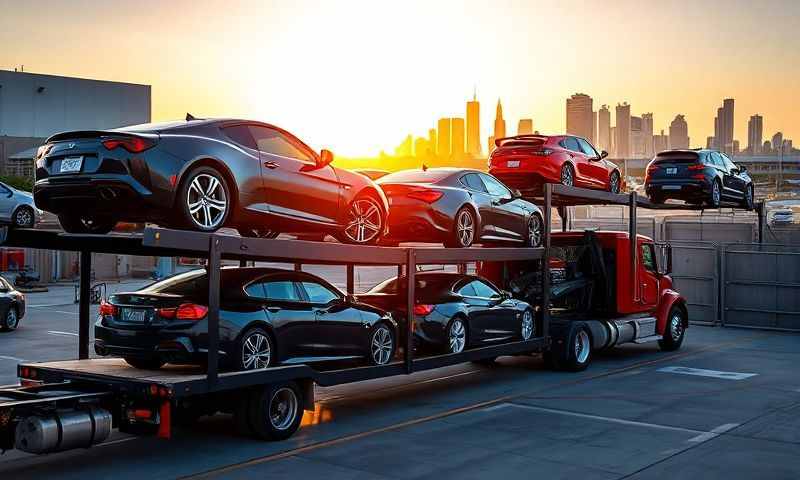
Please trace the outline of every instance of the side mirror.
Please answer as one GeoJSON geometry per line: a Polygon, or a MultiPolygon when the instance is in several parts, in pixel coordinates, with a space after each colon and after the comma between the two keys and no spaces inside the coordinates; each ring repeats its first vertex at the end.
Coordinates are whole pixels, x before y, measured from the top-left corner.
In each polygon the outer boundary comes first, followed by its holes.
{"type": "Polygon", "coordinates": [[[602,150],[598,159],[599,160],[605,159],[609,155],[607,151],[603,150],[602,150]]]}
{"type": "Polygon", "coordinates": [[[322,168],[328,165],[332,162],[334,158],[333,154],[330,150],[326,149],[322,149],[318,158],[317,163],[317,168],[322,168]]]}
{"type": "Polygon", "coordinates": [[[513,189],[511,190],[512,194],[512,199],[520,199],[522,198],[522,194],[519,189],[513,189]]]}
{"type": "Polygon", "coordinates": [[[501,296],[504,301],[512,298],[512,293],[508,291],[503,290],[502,292],[501,290],[501,296]]]}
{"type": "Polygon", "coordinates": [[[740,166],[738,166],[739,171],[742,172],[747,172],[747,170],[746,166],[742,165],[740,166]]]}

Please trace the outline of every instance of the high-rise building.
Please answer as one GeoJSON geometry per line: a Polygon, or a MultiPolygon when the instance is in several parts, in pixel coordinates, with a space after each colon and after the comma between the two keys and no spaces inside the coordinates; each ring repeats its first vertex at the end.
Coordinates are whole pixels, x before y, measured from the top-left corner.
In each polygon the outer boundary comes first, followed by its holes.
{"type": "Polygon", "coordinates": [[[654,151],[653,155],[657,154],[668,149],[669,147],[669,137],[664,134],[664,130],[662,129],[659,135],[653,135],[653,147],[654,151]]]}
{"type": "Polygon", "coordinates": [[[748,122],[748,139],[747,148],[751,155],[757,155],[761,153],[763,138],[763,116],[756,114],[751,116],[748,122]]]}
{"type": "Polygon", "coordinates": [[[494,122],[494,134],[492,139],[490,136],[489,147],[489,153],[494,150],[495,147],[494,140],[497,139],[506,137],[506,124],[503,115],[502,106],[499,98],[496,109],[496,116],[494,122]]]}
{"type": "Polygon", "coordinates": [[[715,136],[716,145],[719,150],[729,154],[733,153],[734,129],[734,98],[723,99],[723,106],[717,109],[717,115],[715,119],[715,136]]]}
{"type": "Polygon", "coordinates": [[[706,144],[706,148],[709,149],[716,149],[716,140],[714,136],[708,136],[707,139],[706,144]]]}
{"type": "Polygon", "coordinates": [[[689,149],[690,140],[688,134],[688,125],[685,119],[684,115],[678,114],[670,124],[669,131],[669,141],[670,149],[689,149]]]}
{"type": "Polygon", "coordinates": [[[610,111],[607,105],[603,104],[598,112],[597,144],[596,146],[601,150],[612,151],[611,146],[611,135],[610,131],[611,127],[611,118],[610,111]]]}
{"type": "Polygon", "coordinates": [[[413,152],[413,148],[414,144],[412,135],[408,134],[405,138],[395,149],[395,156],[400,157],[408,157],[412,156],[413,152]]]}
{"type": "Polygon", "coordinates": [[[594,142],[593,133],[593,101],[591,97],[582,93],[576,93],[566,100],[566,129],[569,134],[581,136],[594,142]]]}
{"type": "Polygon", "coordinates": [[[616,138],[617,140],[616,133],[616,127],[612,126],[609,130],[610,133],[609,138],[610,155],[616,158],[619,158],[617,151],[616,138]]]}
{"type": "Polygon", "coordinates": [[[414,150],[413,154],[416,158],[425,160],[432,158],[432,145],[427,138],[421,137],[417,137],[414,141],[414,150]]]}
{"type": "Polygon", "coordinates": [[[482,150],[480,140],[480,104],[477,100],[475,92],[472,101],[468,101],[466,107],[466,152],[471,156],[475,157],[480,156],[482,150]]]}
{"type": "Polygon", "coordinates": [[[630,119],[630,134],[631,154],[631,158],[641,158],[645,157],[645,139],[643,133],[642,126],[643,122],[641,117],[631,116],[630,119]]]}
{"type": "Polygon", "coordinates": [[[642,116],[642,133],[644,140],[644,155],[647,159],[654,155],[654,145],[653,138],[654,134],[653,115],[652,113],[644,113],[642,116]]]}
{"type": "Polygon", "coordinates": [[[451,153],[450,149],[451,127],[451,122],[450,118],[440,118],[437,123],[437,143],[436,154],[439,159],[449,159],[451,153]]]}
{"type": "Polygon", "coordinates": [[[533,119],[520,119],[518,123],[517,135],[528,135],[533,134],[533,119]]]}
{"type": "Polygon", "coordinates": [[[776,132],[772,137],[771,143],[773,152],[780,154],[781,150],[783,147],[783,136],[782,132],[776,132]]]}
{"type": "Polygon", "coordinates": [[[592,134],[591,139],[592,143],[596,145],[597,140],[598,136],[598,112],[593,110],[592,115],[592,134]]]}
{"type": "Polygon", "coordinates": [[[631,124],[630,105],[626,102],[616,105],[616,117],[615,134],[616,158],[630,158],[631,154],[631,124]]]}
{"type": "Polygon", "coordinates": [[[732,155],[738,155],[740,152],[740,142],[737,140],[733,140],[732,145],[732,149],[730,153],[732,155]]]}
{"type": "Polygon", "coordinates": [[[450,158],[456,160],[463,160],[465,153],[465,122],[463,118],[451,118],[451,129],[450,136],[451,134],[450,153],[450,158]]]}
{"type": "Polygon", "coordinates": [[[436,153],[437,143],[437,130],[434,128],[432,128],[428,130],[428,137],[429,147],[431,150],[431,154],[435,154],[436,153]]]}

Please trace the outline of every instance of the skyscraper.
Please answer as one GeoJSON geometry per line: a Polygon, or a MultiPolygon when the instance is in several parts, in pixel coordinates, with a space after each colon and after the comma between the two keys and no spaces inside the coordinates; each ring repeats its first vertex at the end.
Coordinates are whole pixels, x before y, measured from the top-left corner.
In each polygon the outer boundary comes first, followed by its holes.
{"type": "Polygon", "coordinates": [[[518,123],[517,135],[528,135],[533,134],[533,119],[520,119],[518,123]]]}
{"type": "Polygon", "coordinates": [[[653,117],[653,113],[644,113],[642,116],[642,133],[644,144],[644,157],[649,158],[654,156],[654,148],[653,135],[654,137],[653,117]]]}
{"type": "Polygon", "coordinates": [[[432,128],[428,130],[428,136],[429,148],[431,149],[431,153],[434,154],[436,153],[437,145],[437,130],[434,128],[432,128]]]}
{"type": "Polygon", "coordinates": [[[438,120],[437,127],[437,144],[436,153],[437,157],[441,159],[449,159],[450,155],[451,120],[448,118],[442,118],[438,120]]]}
{"type": "Polygon", "coordinates": [[[751,116],[748,122],[748,139],[747,148],[751,155],[757,155],[761,153],[761,151],[763,140],[763,117],[757,114],[751,116]]]}
{"type": "Polygon", "coordinates": [[[598,113],[598,129],[597,146],[599,149],[611,152],[611,135],[610,131],[611,127],[611,120],[610,111],[607,105],[602,105],[598,113]]]}
{"type": "Polygon", "coordinates": [[[773,149],[776,153],[780,154],[783,147],[783,136],[782,132],[776,132],[772,137],[771,144],[773,149]]]}
{"type": "Polygon", "coordinates": [[[678,114],[671,123],[669,129],[669,149],[688,149],[689,147],[690,140],[688,136],[688,125],[685,119],[684,115],[678,114]]]}
{"type": "Polygon", "coordinates": [[[480,104],[477,100],[475,92],[472,101],[468,101],[466,107],[466,152],[471,156],[475,157],[480,156],[482,150],[480,140],[480,104]]]}
{"type": "Polygon", "coordinates": [[[630,154],[631,158],[643,158],[645,155],[645,143],[642,128],[642,118],[637,116],[630,116],[630,138],[631,152],[630,154]]]}
{"type": "Polygon", "coordinates": [[[496,117],[494,121],[494,134],[489,140],[489,153],[494,150],[495,146],[494,141],[497,139],[506,137],[506,126],[504,118],[503,120],[503,115],[502,106],[499,98],[496,109],[496,117]]]}
{"type": "Polygon", "coordinates": [[[591,97],[582,93],[576,93],[566,100],[566,127],[567,133],[584,137],[594,143],[593,132],[593,101],[591,97]]]}
{"type": "Polygon", "coordinates": [[[463,160],[465,152],[465,122],[463,118],[450,118],[451,122],[450,126],[451,130],[450,135],[451,135],[450,152],[450,158],[458,161],[463,160]]]}
{"type": "Polygon", "coordinates": [[[669,148],[669,137],[664,134],[664,130],[662,129],[659,135],[654,135],[653,138],[654,155],[659,153],[669,148]]]}
{"type": "Polygon", "coordinates": [[[616,122],[615,129],[616,139],[615,137],[616,155],[617,158],[630,158],[631,154],[631,126],[630,105],[626,102],[616,105],[616,122]]]}
{"type": "Polygon", "coordinates": [[[717,109],[717,115],[715,119],[715,143],[717,148],[725,153],[732,154],[733,149],[734,133],[734,98],[723,99],[723,106],[717,109]]]}

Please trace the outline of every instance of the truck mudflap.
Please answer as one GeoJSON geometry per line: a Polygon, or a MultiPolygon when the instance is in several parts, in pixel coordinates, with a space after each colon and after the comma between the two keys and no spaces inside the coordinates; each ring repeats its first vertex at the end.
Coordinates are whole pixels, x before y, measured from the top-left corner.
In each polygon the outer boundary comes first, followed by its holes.
{"type": "Polygon", "coordinates": [[[662,293],[658,308],[656,312],[656,325],[655,334],[663,336],[670,311],[674,305],[681,305],[687,315],[684,315],[684,329],[688,327],[688,311],[686,307],[686,299],[676,291],[671,289],[665,289],[662,293]]]}

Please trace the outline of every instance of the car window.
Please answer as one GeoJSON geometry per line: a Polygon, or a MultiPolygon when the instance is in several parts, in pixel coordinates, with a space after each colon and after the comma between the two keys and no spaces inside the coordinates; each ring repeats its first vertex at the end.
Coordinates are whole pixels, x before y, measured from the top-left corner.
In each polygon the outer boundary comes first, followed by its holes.
{"type": "Polygon", "coordinates": [[[487,192],[486,188],[478,175],[473,173],[462,176],[461,181],[463,185],[472,190],[482,192],[487,192]]]}
{"type": "Polygon", "coordinates": [[[258,148],[248,126],[246,125],[236,125],[230,127],[224,128],[223,131],[227,137],[237,144],[254,150],[258,148]]]}
{"type": "Polygon", "coordinates": [[[6,280],[4,278],[0,277],[0,290],[7,291],[12,290],[11,284],[6,280]]]}
{"type": "Polygon", "coordinates": [[[316,160],[310,153],[277,130],[264,127],[251,125],[249,128],[251,133],[255,140],[258,150],[262,152],[300,160],[305,162],[314,163],[316,160]]]}
{"type": "Polygon", "coordinates": [[[472,282],[472,285],[475,290],[477,296],[484,298],[490,298],[499,294],[499,292],[485,282],[480,280],[476,280],[472,282]]]}
{"type": "Polygon", "coordinates": [[[510,190],[497,180],[490,176],[485,174],[481,174],[480,178],[483,182],[489,194],[493,196],[508,197],[511,195],[510,190]]]}
{"type": "Polygon", "coordinates": [[[721,154],[722,159],[724,163],[725,167],[728,171],[732,171],[732,170],[737,168],[735,164],[724,154],[721,154]]]}
{"type": "Polygon", "coordinates": [[[311,303],[326,304],[340,297],[339,295],[335,293],[325,286],[316,282],[308,281],[303,281],[302,285],[311,303]]]}
{"type": "Polygon", "coordinates": [[[591,157],[599,157],[599,154],[593,147],[589,142],[581,138],[576,138],[583,152],[587,155],[591,157]]]}
{"type": "Polygon", "coordinates": [[[254,282],[247,286],[245,290],[248,295],[260,298],[265,298],[270,300],[287,301],[301,301],[300,296],[295,286],[294,282],[286,280],[274,280],[268,281],[254,282]]]}
{"type": "Polygon", "coordinates": [[[726,169],[723,161],[719,153],[715,152],[711,152],[711,156],[714,167],[715,166],[722,169],[726,169]]]}
{"type": "Polygon", "coordinates": [[[575,137],[567,137],[560,141],[559,145],[569,150],[580,153],[583,153],[580,147],[578,142],[575,137]]]}
{"type": "Polygon", "coordinates": [[[644,244],[641,246],[641,250],[643,266],[648,270],[655,272],[657,271],[654,250],[652,244],[644,244]]]}

